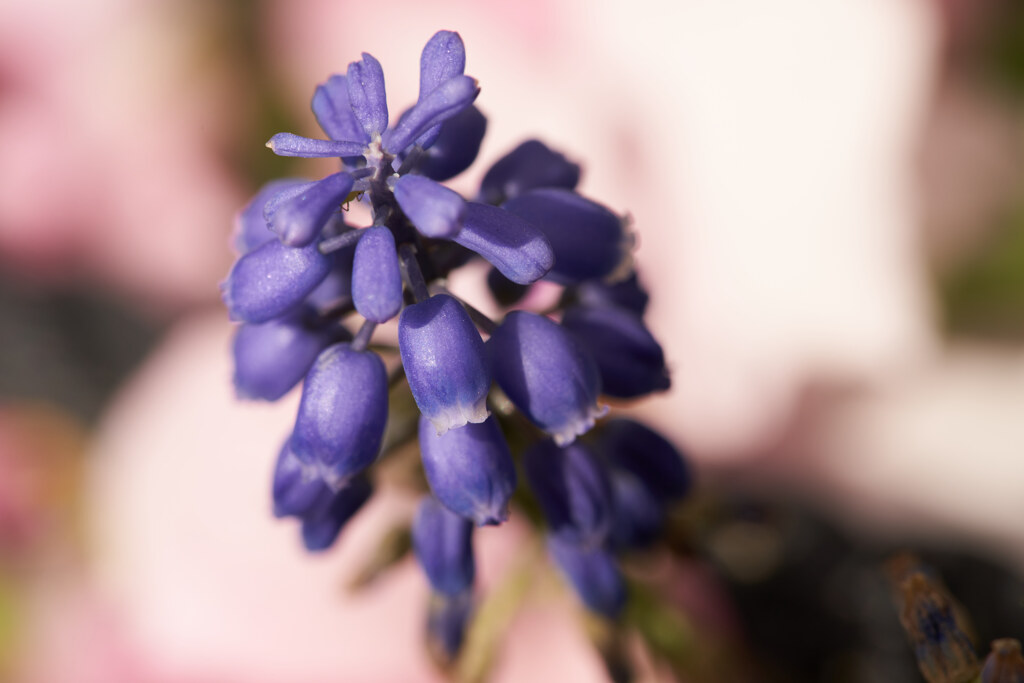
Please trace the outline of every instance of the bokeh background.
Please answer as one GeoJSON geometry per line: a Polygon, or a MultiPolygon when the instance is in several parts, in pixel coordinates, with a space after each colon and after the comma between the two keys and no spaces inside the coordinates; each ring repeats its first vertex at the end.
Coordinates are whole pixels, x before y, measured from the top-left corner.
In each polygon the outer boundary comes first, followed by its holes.
{"type": "MultiPolygon", "coordinates": [[[[687,515],[700,521],[693,560],[655,568],[683,618],[676,631],[713,630],[757,661],[766,680],[915,681],[914,665],[877,567],[888,551],[906,546],[928,552],[973,615],[980,640],[1024,634],[1024,53],[1024,7],[1014,0],[761,0],[439,2],[312,0],[0,0],[0,680],[52,683],[441,681],[420,646],[425,583],[408,560],[358,594],[344,588],[382,532],[412,509],[407,495],[385,491],[325,557],[305,557],[290,524],[271,519],[268,490],[271,462],[295,412],[296,394],[276,406],[242,404],[232,397],[228,348],[231,332],[216,289],[232,263],[228,240],[234,213],[264,180],[286,173],[318,177],[326,166],[274,157],[262,144],[276,131],[318,134],[308,103],[315,85],[368,50],[383,63],[393,108],[415,99],[418,51],[438,28],[460,31],[490,124],[478,164],[454,184],[471,193],[486,167],[525,137],[539,137],[585,167],[580,191],[635,219],[640,275],[652,294],[650,325],[665,347],[674,379],[671,392],[627,409],[662,429],[686,450],[703,484],[687,515]]],[[[578,627],[571,598],[542,580],[508,617],[508,635],[492,652],[493,680],[607,680],[601,661],[578,627]]],[[[529,534],[517,523],[479,535],[482,583],[501,587],[529,534]]],[[[643,675],[655,680],[671,674],[654,660],[643,675]]],[[[716,680],[695,664],[691,680],[716,680]]]]}

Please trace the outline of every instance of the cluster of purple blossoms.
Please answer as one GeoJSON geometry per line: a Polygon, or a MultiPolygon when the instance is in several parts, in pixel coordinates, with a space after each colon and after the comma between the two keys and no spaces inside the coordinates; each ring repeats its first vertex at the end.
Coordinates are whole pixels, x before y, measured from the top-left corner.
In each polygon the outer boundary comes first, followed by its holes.
{"type": "Polygon", "coordinates": [[[449,659],[458,651],[473,605],[474,563],[471,544],[474,527],[504,523],[517,486],[517,461],[545,523],[549,554],[588,609],[614,619],[622,610],[627,593],[615,554],[651,542],[659,533],[667,505],[687,492],[691,477],[678,451],[661,436],[633,420],[605,419],[599,396],[631,400],[670,387],[662,349],[642,322],[647,298],[632,269],[632,237],[623,218],[575,191],[581,169],[535,139],[522,144],[489,168],[473,201],[440,184],[471,166],[486,130],[486,117],[473,105],[480,88],[464,73],[465,49],[457,33],[441,31],[430,39],[422,52],[418,101],[391,123],[380,64],[369,53],[316,88],[311,107],[328,140],[279,133],[267,145],[279,156],[340,158],[341,170],[320,180],[285,179],[268,183],[239,215],[234,244],[240,255],[221,290],[232,319],[241,323],[234,340],[235,384],[241,397],[273,401],[304,382],[295,427],[281,448],[273,480],[274,514],[299,518],[307,549],[327,549],[374,491],[369,469],[380,456],[389,416],[389,395],[407,385],[419,410],[418,442],[428,489],[412,525],[412,545],[432,588],[427,632],[436,650],[449,659]],[[479,256],[492,265],[487,283],[497,302],[507,308],[521,301],[533,283],[543,279],[564,287],[559,306],[542,314],[516,309],[495,322],[443,289],[447,274],[479,256]],[[398,352],[391,370],[370,342],[376,327],[398,317],[398,352]],[[368,202],[373,225],[359,228],[346,223],[346,203],[368,202]],[[506,438],[514,429],[517,443],[534,443],[514,455],[506,438]]]}

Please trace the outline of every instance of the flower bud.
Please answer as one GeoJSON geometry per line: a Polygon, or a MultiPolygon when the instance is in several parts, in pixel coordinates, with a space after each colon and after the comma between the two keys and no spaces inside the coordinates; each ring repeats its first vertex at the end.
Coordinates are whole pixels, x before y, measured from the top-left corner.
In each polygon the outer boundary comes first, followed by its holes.
{"type": "Polygon", "coordinates": [[[370,498],[373,491],[370,482],[364,477],[357,477],[341,488],[320,499],[318,504],[302,516],[302,536],[305,547],[312,553],[328,549],[335,541],[344,526],[370,498]]]}
{"type": "Polygon", "coordinates": [[[270,229],[264,215],[264,208],[269,201],[277,195],[288,190],[307,184],[307,180],[288,178],[273,180],[265,184],[242,210],[236,215],[233,236],[233,244],[238,254],[244,254],[255,249],[265,243],[277,237],[270,229]]]}
{"type": "Polygon", "coordinates": [[[629,311],[613,307],[574,307],[566,310],[561,324],[594,359],[600,371],[602,393],[617,398],[635,398],[657,391],[668,390],[670,383],[662,348],[647,329],[640,318],[629,311]]]}
{"type": "Polygon", "coordinates": [[[643,316],[648,305],[649,297],[644,288],[640,285],[637,275],[634,271],[628,278],[612,283],[599,280],[589,280],[582,283],[577,287],[576,292],[580,304],[590,307],[613,306],[631,311],[639,316],[643,316]]]}
{"type": "Polygon", "coordinates": [[[254,323],[262,323],[287,313],[299,306],[307,295],[315,289],[331,270],[333,259],[318,252],[316,244],[298,248],[289,247],[276,240],[271,240],[241,257],[235,264],[225,282],[221,284],[221,295],[232,320],[254,323]]]}
{"type": "Polygon", "coordinates": [[[311,104],[311,108],[321,128],[333,140],[357,142],[365,145],[371,140],[356,119],[350,103],[346,75],[332,75],[327,81],[316,88],[311,104]]]}
{"type": "Polygon", "coordinates": [[[242,398],[275,401],[282,397],[304,377],[318,355],[331,342],[331,335],[327,329],[314,330],[304,325],[300,314],[290,316],[260,324],[243,324],[236,330],[232,348],[234,360],[234,383],[237,395],[242,398]]]}
{"type": "Polygon", "coordinates": [[[464,75],[456,75],[435,88],[421,99],[401,117],[397,125],[382,136],[382,147],[393,154],[398,154],[424,134],[430,134],[431,129],[456,115],[461,111],[472,104],[480,90],[476,80],[464,75]]]}
{"type": "Polygon", "coordinates": [[[320,476],[315,465],[302,462],[295,454],[291,447],[290,438],[282,447],[275,467],[272,490],[274,515],[279,518],[289,516],[302,516],[317,506],[322,499],[329,498],[332,494],[320,476]]]}
{"type": "Polygon", "coordinates": [[[612,493],[612,520],[609,538],[611,548],[615,550],[623,550],[648,546],[656,539],[663,525],[664,515],[662,504],[642,481],[630,472],[622,469],[612,469],[610,473],[612,493]]]}
{"type": "Polygon", "coordinates": [[[580,176],[580,166],[570,162],[562,155],[550,149],[537,140],[528,140],[499,160],[487,171],[481,184],[480,197],[483,202],[496,205],[530,190],[543,187],[557,187],[571,190],[576,187],[580,176]]]}
{"type": "Polygon", "coordinates": [[[424,176],[404,175],[396,182],[394,188],[394,196],[402,210],[421,234],[433,238],[450,239],[458,233],[462,226],[466,205],[461,196],[452,190],[424,176]]]}
{"type": "Polygon", "coordinates": [[[400,316],[398,334],[401,357],[410,389],[421,413],[431,421],[439,434],[468,423],[479,423],[487,418],[486,398],[491,380],[486,361],[483,341],[464,308],[451,295],[439,294],[424,301],[406,307],[400,316]]]}
{"type": "Polygon", "coordinates": [[[438,135],[429,148],[423,152],[416,167],[417,171],[424,176],[437,181],[443,181],[453,177],[466,170],[477,157],[487,126],[487,119],[475,106],[471,105],[441,124],[438,135]]]}
{"type": "Polygon", "coordinates": [[[356,119],[370,138],[385,132],[388,125],[388,112],[383,71],[379,61],[369,54],[364,52],[360,61],[350,63],[347,72],[347,85],[350,105],[356,119]]]}
{"type": "Polygon", "coordinates": [[[428,651],[436,663],[443,668],[451,665],[461,649],[473,607],[472,594],[468,591],[456,596],[448,596],[437,593],[432,594],[428,605],[426,637],[428,651]]]}
{"type": "Polygon", "coordinates": [[[354,184],[353,176],[345,172],[339,172],[326,177],[306,187],[303,191],[267,207],[265,215],[272,230],[277,233],[283,243],[295,247],[305,246],[316,239],[332,214],[340,211],[340,206],[348,195],[354,184]]]}
{"type": "Polygon", "coordinates": [[[504,210],[484,204],[469,202],[466,207],[462,230],[452,239],[458,244],[477,253],[498,269],[505,277],[519,284],[529,284],[541,278],[551,269],[554,262],[554,254],[545,236],[528,222],[504,210]]]}
{"type": "MultiPolygon", "coordinates": [[[[434,90],[452,78],[464,73],[466,57],[464,45],[458,33],[447,31],[438,31],[428,41],[421,53],[419,91],[418,101],[421,101],[434,90]]],[[[429,148],[437,138],[440,131],[440,125],[435,125],[417,138],[417,144],[424,148],[429,148]]]]}
{"type": "Polygon", "coordinates": [[[621,418],[608,421],[602,425],[599,441],[595,444],[599,451],[615,468],[622,468],[632,473],[662,501],[676,500],[686,495],[692,486],[692,476],[681,453],[661,435],[643,424],[629,419],[621,418]]]}
{"type": "Polygon", "coordinates": [[[470,424],[439,434],[428,419],[421,417],[419,424],[419,440],[424,471],[433,494],[449,510],[470,520],[479,526],[498,524],[508,519],[508,502],[516,486],[516,473],[508,446],[495,420],[491,417],[481,424],[470,424]]]}
{"type": "Polygon", "coordinates": [[[378,323],[387,322],[399,312],[403,303],[402,282],[394,238],[390,230],[385,227],[378,226],[365,229],[355,249],[352,282],[352,296],[357,311],[366,319],[378,323]]]}
{"type": "Polygon", "coordinates": [[[597,418],[604,414],[607,409],[598,407],[596,402],[600,389],[600,378],[595,363],[558,324],[543,316],[522,311],[510,312],[488,342],[493,357],[495,379],[516,407],[542,429],[552,435],[557,444],[566,445],[591,428],[597,418]]]}
{"type": "Polygon", "coordinates": [[[621,612],[626,600],[626,589],[624,581],[616,563],[609,553],[599,548],[583,549],[550,536],[547,543],[548,552],[583,604],[591,611],[612,619],[616,618],[621,612]]]}
{"type": "Polygon", "coordinates": [[[543,440],[527,450],[523,460],[524,470],[531,489],[540,505],[552,535],[578,546],[596,547],[603,543],[610,529],[612,513],[612,493],[608,475],[604,468],[582,444],[574,443],[562,449],[549,440],[543,440]]]}
{"type": "Polygon", "coordinates": [[[432,496],[425,496],[421,502],[412,527],[412,541],[416,556],[434,591],[451,597],[470,589],[473,583],[475,570],[472,548],[472,523],[465,518],[448,510],[432,496]]]}
{"type": "Polygon", "coordinates": [[[505,202],[502,206],[505,210],[524,219],[544,234],[550,242],[555,258],[554,266],[545,278],[560,284],[572,285],[590,279],[613,279],[632,265],[632,236],[625,230],[623,221],[608,209],[571,191],[559,188],[540,188],[520,195],[505,202]]]}
{"type": "Polygon", "coordinates": [[[388,412],[386,371],[382,360],[373,352],[353,350],[348,344],[336,344],[322,352],[307,375],[304,385],[292,442],[296,455],[305,462],[315,462],[328,485],[337,490],[353,476],[363,470],[375,460],[380,448],[388,412]]]}

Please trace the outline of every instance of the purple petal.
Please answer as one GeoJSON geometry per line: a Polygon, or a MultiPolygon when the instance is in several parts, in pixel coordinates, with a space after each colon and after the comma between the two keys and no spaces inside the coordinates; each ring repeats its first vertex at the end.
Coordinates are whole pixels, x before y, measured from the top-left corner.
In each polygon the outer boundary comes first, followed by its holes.
{"type": "Polygon", "coordinates": [[[464,308],[451,296],[438,294],[422,302],[408,306],[403,310],[399,320],[399,346],[408,384],[421,413],[433,423],[438,434],[469,423],[479,423],[487,418],[486,397],[490,388],[491,378],[487,366],[483,341],[464,308]]]}
{"type": "Polygon", "coordinates": [[[400,207],[420,233],[431,238],[449,239],[455,236],[461,228],[466,206],[464,199],[456,192],[423,176],[406,175],[399,178],[394,187],[394,195],[400,207]]]}
{"type": "Polygon", "coordinates": [[[311,510],[304,514],[302,520],[302,538],[306,549],[311,552],[318,552],[328,549],[335,541],[343,528],[371,497],[374,488],[365,477],[359,477],[338,490],[311,510]]]}
{"type": "Polygon", "coordinates": [[[509,448],[494,418],[478,424],[467,424],[439,435],[433,424],[425,417],[420,417],[418,434],[424,471],[433,494],[449,510],[479,525],[493,525],[506,521],[508,517],[508,504],[516,486],[516,472],[509,448]]]}
{"type": "Polygon", "coordinates": [[[453,241],[477,253],[497,268],[505,277],[519,284],[529,284],[543,277],[554,265],[554,254],[546,237],[526,221],[499,208],[473,202],[467,202],[463,227],[453,241]]]}
{"type": "Polygon", "coordinates": [[[342,157],[359,156],[363,154],[366,146],[362,143],[349,141],[325,140],[307,138],[288,133],[278,133],[271,138],[267,145],[274,153],[280,156],[309,158],[330,157],[342,157]]]}
{"type": "Polygon", "coordinates": [[[596,404],[600,388],[600,378],[594,361],[581,349],[564,329],[546,317],[523,311],[512,311],[489,339],[495,379],[514,404],[539,427],[553,436],[558,444],[564,446],[590,429],[598,418],[608,410],[596,404]]]}
{"type": "MultiPolygon", "coordinates": [[[[464,73],[465,63],[465,49],[459,34],[448,31],[439,31],[428,41],[421,55],[420,68],[420,79],[418,101],[422,101],[428,94],[448,80],[464,73]]],[[[417,144],[424,148],[432,147],[440,132],[440,125],[434,125],[417,139],[417,144]]]]}
{"type": "Polygon", "coordinates": [[[600,436],[594,447],[615,467],[624,469],[635,475],[662,501],[676,500],[686,495],[693,486],[693,476],[682,455],[670,442],[657,432],[634,420],[622,418],[609,421],[602,425],[600,436]]]}
{"type": "Polygon", "coordinates": [[[474,581],[475,569],[472,547],[472,522],[448,510],[432,496],[425,496],[421,502],[412,526],[412,541],[416,556],[433,589],[441,594],[453,596],[470,589],[474,581]]]}
{"type": "Polygon", "coordinates": [[[400,310],[403,302],[402,291],[402,282],[394,238],[389,228],[377,226],[365,229],[355,249],[352,283],[352,296],[357,311],[365,318],[374,322],[383,323],[394,317],[400,310]]]}
{"type": "Polygon", "coordinates": [[[364,52],[360,61],[350,63],[347,72],[347,85],[350,104],[356,120],[369,137],[381,134],[388,128],[388,112],[383,71],[379,62],[371,55],[364,52]]]}
{"type": "Polygon", "coordinates": [[[279,518],[289,516],[301,516],[332,496],[331,492],[320,476],[315,465],[304,463],[293,453],[290,440],[283,445],[278,457],[273,478],[272,492],[274,507],[274,515],[279,518]]]}
{"type": "Polygon", "coordinates": [[[447,596],[435,593],[428,604],[426,641],[431,655],[442,668],[450,667],[455,660],[462,646],[469,620],[473,610],[473,600],[471,590],[456,596],[447,596]]]}
{"type": "Polygon", "coordinates": [[[306,180],[291,178],[273,180],[265,184],[250,201],[236,216],[232,240],[235,248],[239,254],[244,254],[249,252],[275,237],[274,233],[270,230],[264,215],[264,208],[276,195],[308,184],[306,180]]]}
{"type": "Polygon", "coordinates": [[[331,76],[327,81],[316,88],[311,104],[312,110],[320,126],[331,140],[357,142],[364,145],[370,141],[368,136],[357,120],[350,103],[346,76],[336,74],[331,76]]]}
{"type": "Polygon", "coordinates": [[[333,488],[337,488],[370,465],[378,456],[388,412],[386,371],[382,360],[373,352],[353,350],[348,344],[336,344],[323,351],[306,377],[292,441],[297,456],[304,461],[316,462],[325,481],[333,488]]]}
{"type": "Polygon", "coordinates": [[[268,217],[271,227],[279,236],[282,242],[290,246],[304,246],[316,238],[332,213],[340,211],[340,206],[348,195],[354,183],[353,177],[344,171],[326,177],[299,193],[277,204],[273,211],[268,217]]]}
{"type": "Polygon", "coordinates": [[[234,362],[234,383],[238,396],[242,398],[276,401],[296,385],[306,374],[318,355],[331,342],[331,333],[327,330],[313,330],[303,325],[300,316],[289,317],[260,324],[242,324],[235,333],[232,347],[234,362]]]}
{"type": "Polygon", "coordinates": [[[455,76],[433,90],[406,113],[395,128],[386,132],[382,140],[384,149],[397,154],[407,147],[430,127],[441,123],[455,115],[471,104],[480,91],[476,80],[467,76],[455,76]]]}
{"type": "Polygon", "coordinates": [[[301,304],[307,295],[313,291],[331,270],[333,259],[319,253],[315,244],[297,248],[287,246],[276,240],[272,240],[243,256],[236,262],[226,280],[221,286],[222,299],[227,307],[232,320],[253,323],[262,323],[287,313],[301,304]]]}
{"type": "Polygon", "coordinates": [[[504,209],[528,221],[549,239],[556,261],[546,279],[563,284],[575,284],[588,279],[611,278],[632,265],[632,237],[625,229],[621,219],[606,208],[571,191],[557,188],[546,188],[529,191],[502,204],[504,209]]]}

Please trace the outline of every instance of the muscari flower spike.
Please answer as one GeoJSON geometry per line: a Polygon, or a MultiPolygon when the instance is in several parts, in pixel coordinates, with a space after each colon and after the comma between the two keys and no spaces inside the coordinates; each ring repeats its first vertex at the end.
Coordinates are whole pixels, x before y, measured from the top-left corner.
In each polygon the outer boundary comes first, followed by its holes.
{"type": "Polygon", "coordinates": [[[393,421],[418,427],[387,441],[416,438],[428,489],[412,526],[412,545],[431,586],[427,642],[439,661],[449,663],[459,651],[473,607],[472,527],[507,521],[518,478],[510,442],[522,458],[526,479],[548,522],[548,551],[588,610],[612,619],[621,612],[626,590],[612,552],[637,546],[658,532],[666,504],[689,488],[688,474],[671,445],[646,428],[627,421],[611,421],[591,444],[572,443],[604,414],[598,395],[633,398],[667,386],[663,353],[641,321],[647,298],[631,270],[631,238],[620,216],[576,192],[581,167],[535,139],[522,144],[490,166],[475,197],[466,198],[441,183],[473,164],[488,123],[474,103],[480,88],[465,72],[466,54],[459,34],[440,30],[423,47],[417,101],[396,117],[389,109],[381,64],[369,53],[315,87],[310,107],[326,139],[279,132],[267,144],[279,156],[339,158],[342,169],[319,180],[291,178],[266,183],[237,217],[232,244],[240,256],[221,289],[231,319],[242,322],[233,345],[238,395],[273,401],[304,382],[294,429],[281,448],[273,475],[273,514],[300,519],[303,542],[312,552],[327,549],[372,495],[373,465],[380,455],[389,414],[389,392],[409,391],[420,414],[393,421]],[[450,272],[479,257],[492,265],[488,281],[500,307],[527,302],[531,285],[544,278],[563,287],[562,306],[576,306],[565,313],[513,311],[494,321],[443,289],[450,272]],[[345,208],[352,201],[367,203],[373,216],[370,226],[349,225],[345,208]],[[396,325],[399,351],[371,344],[377,325],[396,325]],[[548,437],[511,415],[504,397],[548,437]]]}

